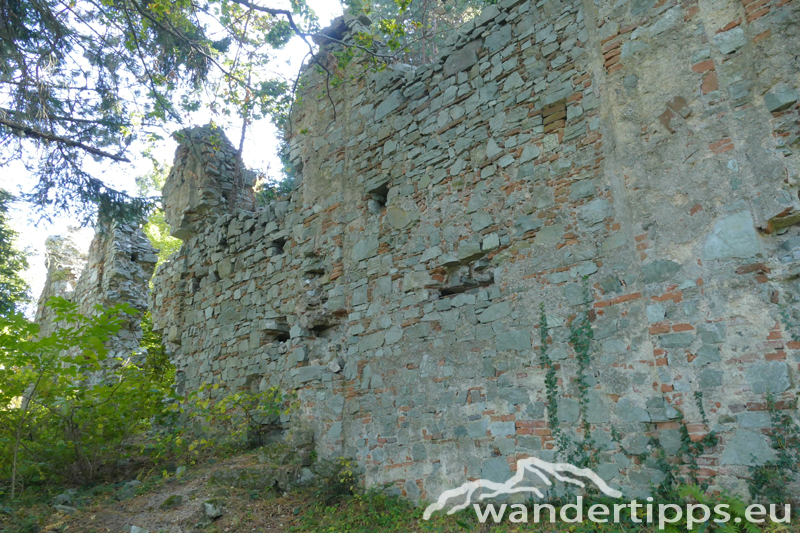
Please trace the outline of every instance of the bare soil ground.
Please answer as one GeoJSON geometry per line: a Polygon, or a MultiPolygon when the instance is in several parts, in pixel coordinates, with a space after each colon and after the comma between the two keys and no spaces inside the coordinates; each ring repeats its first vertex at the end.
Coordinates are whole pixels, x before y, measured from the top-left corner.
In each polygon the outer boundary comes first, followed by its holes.
{"type": "MultiPolygon", "coordinates": [[[[190,467],[180,479],[173,477],[155,482],[146,482],[140,487],[138,496],[120,501],[117,498],[118,490],[111,490],[89,502],[71,504],[79,510],[72,514],[63,514],[51,506],[40,505],[39,512],[50,513],[39,522],[40,532],[121,533],[130,531],[131,526],[137,526],[153,533],[162,532],[166,533],[277,532],[285,531],[296,523],[299,510],[308,503],[301,493],[278,495],[271,491],[248,490],[208,483],[215,472],[268,467],[260,465],[254,453],[225,460],[211,465],[207,464],[190,467]],[[224,511],[221,517],[212,520],[205,515],[203,502],[212,500],[224,511]],[[182,496],[182,503],[174,508],[161,510],[160,506],[171,496],[182,496]]],[[[0,532],[16,533],[22,527],[0,516],[0,532]]]]}

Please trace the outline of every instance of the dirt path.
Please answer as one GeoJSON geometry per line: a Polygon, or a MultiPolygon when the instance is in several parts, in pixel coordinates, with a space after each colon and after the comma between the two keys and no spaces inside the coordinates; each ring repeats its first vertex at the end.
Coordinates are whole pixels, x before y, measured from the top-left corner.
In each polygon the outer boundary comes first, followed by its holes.
{"type": "Polygon", "coordinates": [[[118,533],[128,532],[132,526],[138,526],[152,533],[161,532],[169,533],[274,532],[288,531],[289,527],[297,524],[296,516],[300,509],[309,504],[302,495],[290,494],[273,496],[269,492],[228,487],[210,482],[215,472],[232,471],[248,468],[270,467],[258,464],[254,456],[246,455],[230,459],[217,464],[192,467],[179,479],[173,477],[164,481],[143,484],[135,497],[119,502],[112,496],[79,508],[75,514],[65,515],[54,510],[41,531],[73,531],[83,533],[107,532],[118,533]],[[222,510],[222,516],[215,519],[206,516],[203,503],[210,500],[222,510]],[[171,497],[174,501],[182,497],[182,502],[173,508],[161,509],[162,504],[171,497]]]}

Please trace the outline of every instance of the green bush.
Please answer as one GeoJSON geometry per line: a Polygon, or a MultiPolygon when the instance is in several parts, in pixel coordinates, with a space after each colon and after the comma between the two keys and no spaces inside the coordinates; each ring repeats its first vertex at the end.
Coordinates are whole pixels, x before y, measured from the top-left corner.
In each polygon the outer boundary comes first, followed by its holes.
{"type": "Polygon", "coordinates": [[[294,395],[284,395],[276,386],[257,393],[249,390],[231,391],[226,385],[204,383],[197,389],[183,396],[171,395],[166,409],[154,419],[154,429],[141,450],[156,462],[172,459],[178,462],[193,464],[205,454],[229,454],[263,444],[257,437],[264,428],[274,428],[278,426],[280,417],[289,414],[294,407],[294,395]]]}
{"type": "Polygon", "coordinates": [[[19,488],[35,484],[69,481],[88,483],[117,468],[131,453],[133,439],[149,428],[150,419],[164,409],[163,399],[170,392],[167,383],[132,363],[129,359],[111,358],[106,344],[137,311],[124,304],[105,309],[97,305],[94,315],[86,316],[78,312],[77,305],[62,298],[54,298],[47,304],[54,310],[59,327],[51,334],[42,337],[39,326],[18,315],[0,318],[0,479],[7,479],[12,500],[19,488]]]}

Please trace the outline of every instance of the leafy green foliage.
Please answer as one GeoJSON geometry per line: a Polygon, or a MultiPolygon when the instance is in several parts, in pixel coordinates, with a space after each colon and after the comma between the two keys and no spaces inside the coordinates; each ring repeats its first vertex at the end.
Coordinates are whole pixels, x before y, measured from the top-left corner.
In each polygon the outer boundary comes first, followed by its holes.
{"type": "Polygon", "coordinates": [[[226,385],[204,383],[199,388],[184,395],[172,395],[168,408],[155,419],[156,429],[142,448],[142,453],[146,453],[155,461],[173,458],[186,463],[194,463],[206,453],[232,453],[261,443],[256,437],[264,428],[275,427],[282,416],[288,415],[295,407],[293,394],[286,395],[274,386],[258,393],[248,390],[230,391],[226,385]]]}
{"type": "Polygon", "coordinates": [[[757,501],[766,503],[785,502],[791,501],[797,497],[789,491],[790,484],[800,472],[800,425],[792,418],[791,413],[797,411],[797,396],[783,409],[779,409],[773,394],[768,394],[767,399],[767,407],[771,421],[771,432],[769,436],[772,448],[776,451],[776,458],[763,465],[755,466],[750,468],[751,477],[748,486],[751,497],[757,501]]]}
{"type": "MultiPolygon", "coordinates": [[[[583,435],[580,442],[573,442],[562,429],[558,417],[558,403],[559,391],[556,367],[547,352],[547,345],[549,330],[544,302],[540,302],[540,342],[543,365],[547,367],[545,375],[545,387],[547,399],[547,408],[548,424],[556,444],[557,454],[569,463],[584,468],[594,468],[598,462],[598,452],[587,415],[589,400],[588,393],[590,388],[587,376],[591,359],[593,332],[587,311],[579,313],[571,319],[569,341],[575,353],[578,364],[578,370],[576,378],[580,422],[583,435]]],[[[590,290],[584,278],[584,291],[590,290]]]]}
{"type": "Polygon", "coordinates": [[[98,306],[92,316],[78,313],[77,305],[62,298],[54,298],[47,304],[54,312],[60,327],[48,336],[39,336],[39,325],[27,322],[21,315],[0,318],[0,413],[0,477],[10,478],[12,498],[18,486],[70,479],[86,482],[96,479],[130,455],[132,439],[148,427],[150,417],[159,411],[168,388],[166,383],[154,379],[127,359],[111,358],[105,343],[117,334],[126,320],[138,312],[124,304],[105,309],[98,306]]]}
{"type": "MultiPolygon", "coordinates": [[[[697,441],[692,441],[682,412],[678,411],[678,418],[681,444],[678,451],[678,456],[684,459],[688,467],[690,482],[695,485],[699,483],[698,476],[699,467],[698,460],[707,450],[717,445],[719,441],[716,431],[712,429],[697,441]]],[[[694,395],[696,404],[700,413],[703,424],[706,428],[711,428],[704,408],[702,391],[695,391],[694,395]]],[[[708,482],[704,482],[700,485],[703,490],[708,489],[708,482]]]]}
{"type": "Polygon", "coordinates": [[[290,193],[294,187],[294,178],[290,176],[280,180],[271,180],[265,179],[257,183],[255,190],[255,196],[257,204],[261,206],[267,205],[270,201],[278,199],[290,193]]]}
{"type": "Polygon", "coordinates": [[[143,369],[151,379],[160,383],[165,383],[170,384],[174,381],[175,373],[175,369],[170,360],[162,341],[161,335],[157,332],[153,332],[151,313],[148,311],[142,315],[141,326],[143,335],[140,344],[140,348],[146,352],[145,361],[143,365],[143,369]]]}
{"type": "Polygon", "coordinates": [[[431,62],[445,45],[447,39],[465,23],[480,14],[481,9],[487,5],[497,3],[491,0],[345,0],[344,4],[352,14],[365,13],[373,19],[372,37],[385,43],[398,59],[406,63],[419,65],[431,62]]]}
{"type": "Polygon", "coordinates": [[[548,353],[548,346],[549,329],[544,302],[540,302],[540,352],[543,364],[546,368],[545,379],[545,385],[547,401],[547,411],[548,425],[555,440],[557,449],[557,453],[562,454],[567,448],[569,444],[567,438],[561,430],[560,423],[558,417],[558,399],[559,393],[557,372],[554,364],[548,353]]]}
{"type": "Polygon", "coordinates": [[[11,200],[11,195],[4,190],[0,189],[0,316],[7,316],[15,311],[19,311],[19,306],[30,300],[29,285],[19,274],[28,268],[27,258],[29,254],[18,249],[16,245],[17,233],[9,227],[8,212],[8,205],[11,200]]]}
{"type": "Polygon", "coordinates": [[[41,336],[39,326],[18,315],[0,318],[0,445],[0,480],[11,479],[10,490],[0,488],[0,495],[10,492],[13,499],[19,488],[67,481],[87,483],[113,475],[120,465],[143,461],[155,467],[168,461],[193,462],[203,454],[237,451],[254,444],[254,438],[263,428],[276,426],[294,407],[294,395],[285,395],[275,387],[256,393],[249,390],[230,391],[223,385],[204,385],[182,397],[172,390],[175,371],[157,334],[153,333],[147,314],[142,320],[143,336],[142,347],[147,349],[146,361],[139,367],[129,359],[110,357],[107,345],[136,311],[124,304],[105,309],[97,307],[93,315],[87,316],[78,312],[77,305],[62,298],[53,298],[47,305],[52,309],[59,326],[51,335],[41,336]]]}
{"type": "Polygon", "coordinates": [[[319,501],[328,506],[346,497],[357,493],[356,488],[355,462],[342,456],[331,460],[319,459],[312,465],[311,469],[315,476],[313,488],[313,494],[319,501]]]}
{"type": "Polygon", "coordinates": [[[589,366],[591,359],[591,341],[593,337],[593,333],[587,313],[581,313],[573,319],[570,325],[570,340],[578,362],[578,372],[576,380],[578,388],[578,399],[583,439],[576,451],[573,464],[580,467],[593,468],[598,464],[597,450],[592,435],[591,426],[587,418],[587,413],[589,401],[588,395],[589,387],[587,376],[589,366]]]}
{"type": "MultiPolygon", "coordinates": [[[[706,490],[696,485],[682,485],[674,492],[677,496],[675,503],[680,505],[693,504],[705,505],[710,509],[715,509],[720,505],[726,505],[725,512],[730,516],[730,520],[724,523],[717,523],[713,521],[705,522],[698,527],[697,531],[719,531],[723,533],[758,533],[762,530],[756,525],[746,520],[745,510],[747,506],[740,498],[724,493],[716,496],[708,494],[706,490]]],[[[669,524],[664,530],[671,533],[684,532],[689,530],[685,515],[683,519],[673,524],[669,524]]]]}
{"type": "MultiPolygon", "coordinates": [[[[170,235],[170,228],[166,221],[163,209],[159,207],[152,211],[142,229],[152,244],[158,251],[158,260],[156,264],[156,268],[180,248],[182,241],[170,235]]],[[[136,182],[139,189],[140,196],[146,196],[150,194],[160,194],[169,173],[170,167],[153,160],[153,169],[147,174],[136,178],[136,182]]]]}

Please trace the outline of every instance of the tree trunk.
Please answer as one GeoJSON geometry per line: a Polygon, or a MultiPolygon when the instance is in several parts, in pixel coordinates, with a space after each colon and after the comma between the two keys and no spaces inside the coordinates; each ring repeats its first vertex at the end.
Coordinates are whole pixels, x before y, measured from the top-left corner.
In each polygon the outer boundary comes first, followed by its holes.
{"type": "Polygon", "coordinates": [[[16,481],[17,469],[18,453],[20,444],[22,427],[24,423],[25,415],[24,412],[20,419],[15,436],[15,442],[13,454],[12,467],[11,492],[11,499],[13,503],[15,497],[16,481]]]}

